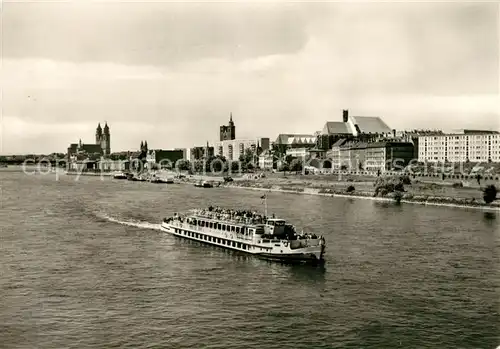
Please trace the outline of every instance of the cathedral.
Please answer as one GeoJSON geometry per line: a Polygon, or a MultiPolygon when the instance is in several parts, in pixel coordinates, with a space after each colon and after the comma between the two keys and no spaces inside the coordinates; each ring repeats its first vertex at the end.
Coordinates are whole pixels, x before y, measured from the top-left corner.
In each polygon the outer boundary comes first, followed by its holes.
{"type": "Polygon", "coordinates": [[[106,122],[103,130],[99,122],[96,130],[95,139],[95,144],[84,144],[81,140],[77,143],[70,144],[67,154],[68,160],[69,162],[73,155],[79,154],[83,156],[90,156],[94,158],[97,156],[102,156],[107,157],[111,154],[110,143],[110,131],[109,127],[106,122]]]}

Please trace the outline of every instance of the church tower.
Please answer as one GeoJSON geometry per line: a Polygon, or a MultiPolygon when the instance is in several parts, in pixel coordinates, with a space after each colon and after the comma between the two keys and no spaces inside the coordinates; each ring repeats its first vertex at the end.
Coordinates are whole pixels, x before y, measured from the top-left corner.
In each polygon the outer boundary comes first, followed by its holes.
{"type": "Polygon", "coordinates": [[[110,147],[110,131],[106,121],[101,141],[101,147],[103,150],[104,156],[109,156],[111,152],[110,147]]]}
{"type": "Polygon", "coordinates": [[[232,113],[230,113],[230,119],[228,125],[226,125],[220,126],[220,141],[230,140],[234,140],[235,138],[235,126],[232,117],[232,113]]]}
{"type": "Polygon", "coordinates": [[[96,131],[95,140],[95,144],[101,145],[102,137],[102,129],[100,123],[99,123],[97,128],[96,131]]]}

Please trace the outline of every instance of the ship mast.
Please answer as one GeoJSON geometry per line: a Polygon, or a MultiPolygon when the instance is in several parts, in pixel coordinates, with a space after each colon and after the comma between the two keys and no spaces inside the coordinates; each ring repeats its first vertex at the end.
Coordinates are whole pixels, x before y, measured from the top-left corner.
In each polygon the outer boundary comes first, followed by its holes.
{"type": "Polygon", "coordinates": [[[262,198],[264,202],[265,216],[266,218],[268,215],[268,211],[267,200],[267,196],[265,193],[262,197],[261,195],[261,200],[262,198]]]}

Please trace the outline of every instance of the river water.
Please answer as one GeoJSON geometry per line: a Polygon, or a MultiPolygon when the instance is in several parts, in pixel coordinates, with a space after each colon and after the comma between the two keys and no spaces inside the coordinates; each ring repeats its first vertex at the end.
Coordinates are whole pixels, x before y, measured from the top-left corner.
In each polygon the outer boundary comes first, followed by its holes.
{"type": "Polygon", "coordinates": [[[84,177],[45,175],[30,175],[1,171],[0,251],[0,348],[7,348],[262,348],[496,348],[500,343],[500,234],[498,213],[478,210],[375,202],[370,200],[322,197],[269,192],[268,209],[293,222],[297,227],[324,234],[328,243],[325,268],[280,265],[166,235],[159,230],[160,219],[175,212],[211,205],[262,210],[261,192],[221,188],[203,189],[185,185],[165,185],[84,177]]]}

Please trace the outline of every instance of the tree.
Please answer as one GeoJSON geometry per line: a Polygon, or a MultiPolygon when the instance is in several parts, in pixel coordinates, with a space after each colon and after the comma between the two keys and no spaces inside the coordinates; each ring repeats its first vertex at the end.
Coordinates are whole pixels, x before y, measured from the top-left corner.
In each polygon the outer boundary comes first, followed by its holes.
{"type": "Polygon", "coordinates": [[[205,164],[203,160],[196,160],[193,164],[194,171],[197,172],[202,172],[205,164]]]}
{"type": "Polygon", "coordinates": [[[239,162],[241,163],[242,169],[253,169],[258,161],[256,160],[257,158],[255,151],[250,148],[247,148],[244,153],[239,156],[239,162]]]}
{"type": "Polygon", "coordinates": [[[484,201],[488,204],[494,202],[492,201],[496,200],[497,192],[497,188],[493,185],[487,185],[483,190],[483,197],[484,201]]]}
{"type": "Polygon", "coordinates": [[[296,173],[302,171],[303,168],[302,163],[299,159],[293,159],[290,164],[290,171],[295,171],[296,173]]]}
{"type": "Polygon", "coordinates": [[[178,162],[176,164],[177,169],[180,171],[186,171],[190,169],[191,165],[189,161],[181,159],[182,160],[178,160],[178,162]]]}

